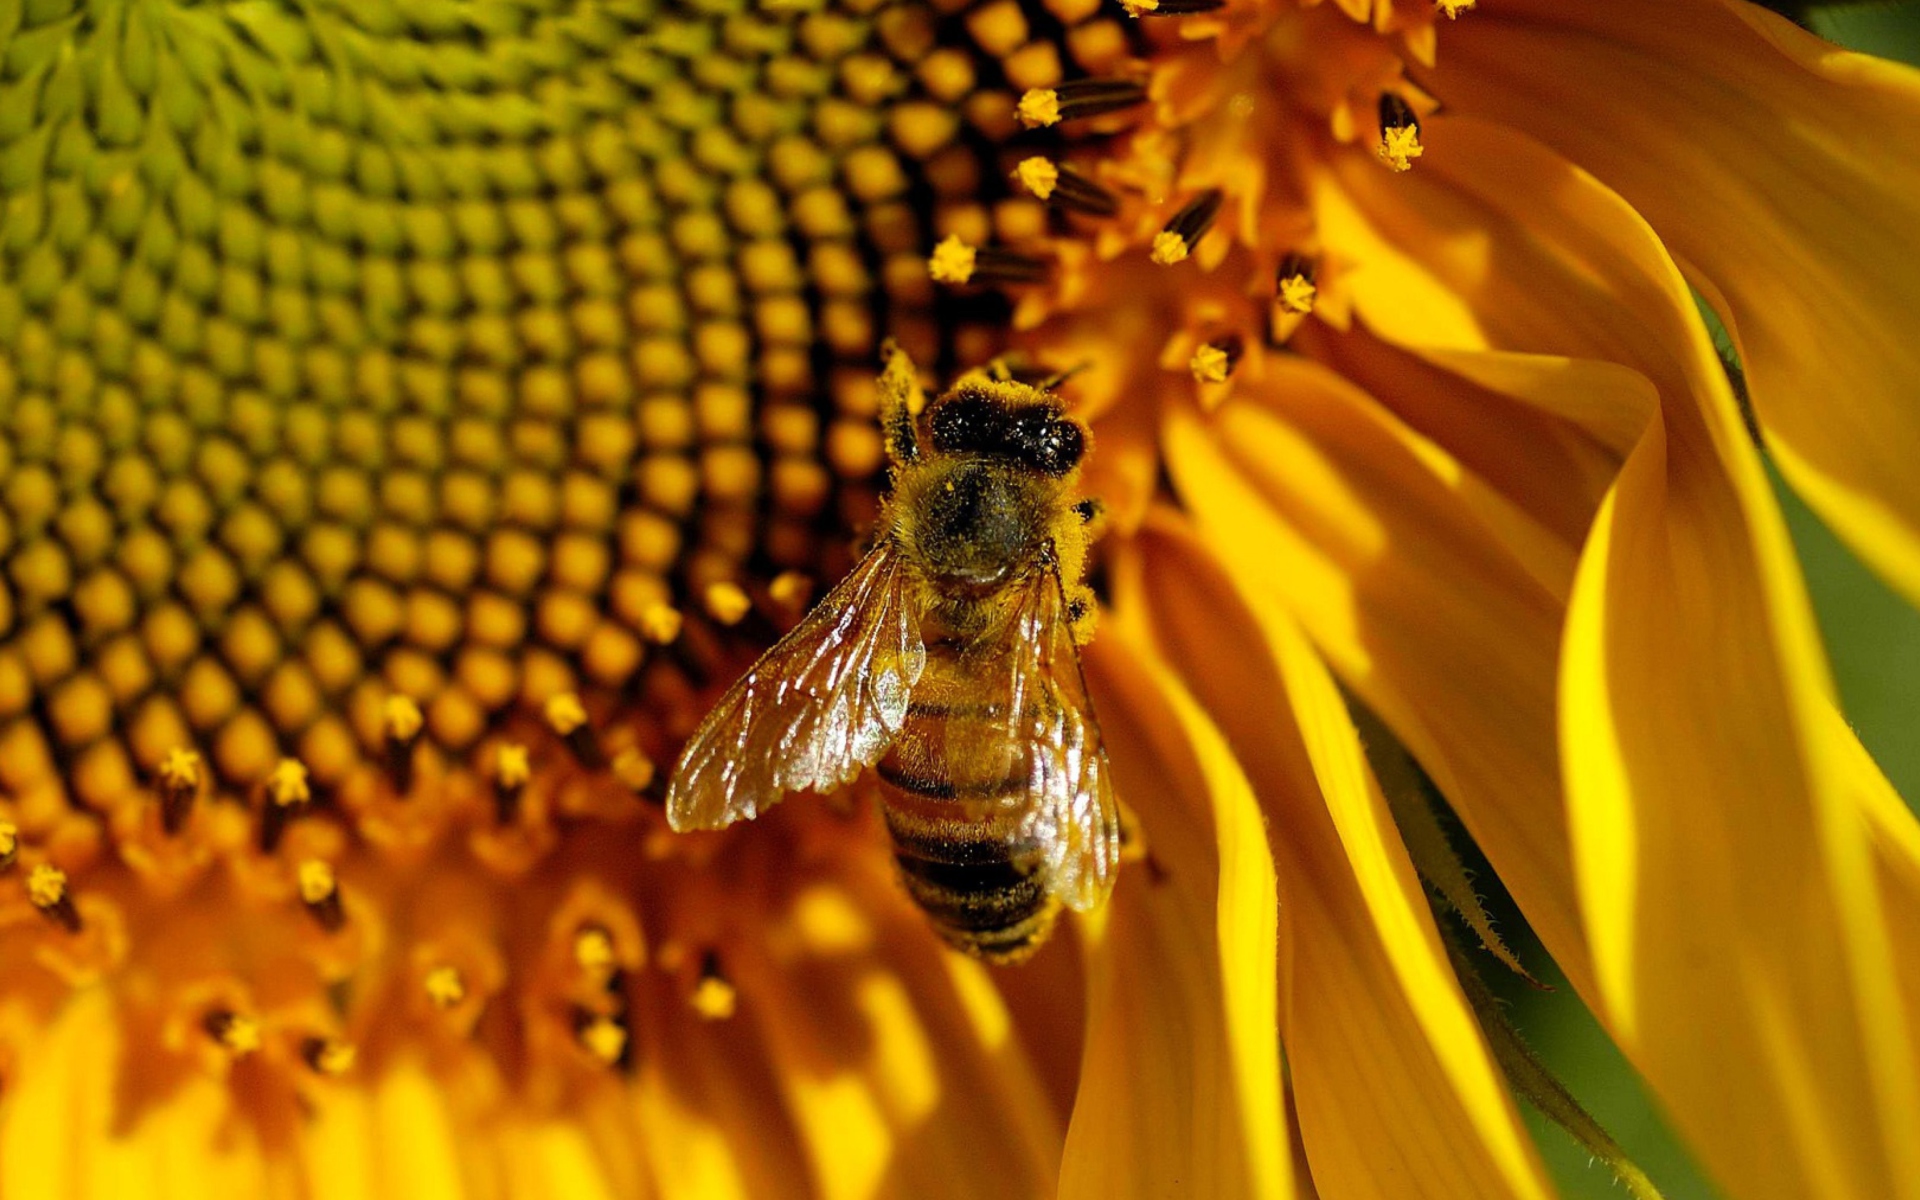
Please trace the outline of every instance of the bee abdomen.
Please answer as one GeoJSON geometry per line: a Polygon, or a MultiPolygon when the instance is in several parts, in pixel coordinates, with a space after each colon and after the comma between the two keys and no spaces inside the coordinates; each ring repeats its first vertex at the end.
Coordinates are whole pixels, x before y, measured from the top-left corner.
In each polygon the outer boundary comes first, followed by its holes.
{"type": "Polygon", "coordinates": [[[1040,871],[1009,859],[1004,842],[948,843],[938,848],[939,858],[923,857],[919,850],[897,840],[897,858],[909,894],[931,919],[943,937],[958,948],[995,963],[1016,962],[1037,948],[1050,931],[1058,909],[1040,871]]]}

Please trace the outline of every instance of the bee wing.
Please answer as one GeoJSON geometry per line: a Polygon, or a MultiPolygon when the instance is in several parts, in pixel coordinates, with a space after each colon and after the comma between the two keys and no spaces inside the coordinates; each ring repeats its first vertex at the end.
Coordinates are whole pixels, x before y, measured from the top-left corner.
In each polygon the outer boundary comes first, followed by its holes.
{"type": "Polygon", "coordinates": [[[880,758],[905,721],[910,692],[922,673],[926,657],[917,619],[908,602],[902,569],[890,542],[883,541],[792,630],[763,655],[711,710],[688,743],[669,786],[666,803],[669,824],[676,830],[715,829],[755,816],[792,790],[828,790],[846,783],[880,758]]]}
{"type": "Polygon", "coordinates": [[[1055,570],[1039,572],[1015,618],[1009,661],[1012,685],[1009,708],[1026,749],[1027,807],[1021,826],[1022,837],[1039,845],[1047,866],[1050,891],[1071,909],[1084,912],[1101,904],[1112,889],[1120,854],[1120,821],[1112,789],[1109,764],[1066,613],[1064,590],[1055,570]]]}

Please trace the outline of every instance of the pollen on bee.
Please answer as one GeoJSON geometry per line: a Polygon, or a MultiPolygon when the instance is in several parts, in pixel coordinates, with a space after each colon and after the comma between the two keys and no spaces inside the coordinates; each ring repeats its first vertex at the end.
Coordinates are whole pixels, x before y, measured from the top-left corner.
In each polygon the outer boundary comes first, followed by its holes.
{"type": "Polygon", "coordinates": [[[1207,189],[1183,206],[1154,237],[1150,253],[1151,260],[1158,265],[1173,265],[1185,260],[1216,219],[1225,198],[1221,189],[1207,189]]]}
{"type": "Polygon", "coordinates": [[[467,997],[467,987],[458,969],[450,965],[441,965],[428,971],[422,981],[423,990],[429,1002],[436,1008],[444,1011],[459,1005],[467,997]]]}
{"type": "Polygon", "coordinates": [[[1379,156],[1396,172],[1404,172],[1411,169],[1412,161],[1422,156],[1424,149],[1420,140],[1421,131],[1417,117],[1404,99],[1396,93],[1382,93],[1379,104],[1380,130],[1379,156]]]}
{"type": "Polygon", "coordinates": [[[80,916],[72,901],[65,872],[49,864],[43,863],[33,868],[26,881],[26,889],[30,903],[45,916],[63,926],[70,932],[78,932],[81,926],[80,916]]]}
{"type": "Polygon", "coordinates": [[[303,904],[323,928],[329,932],[337,931],[344,923],[345,917],[335,872],[329,863],[319,859],[307,859],[300,864],[297,873],[297,883],[303,904]]]}
{"type": "Polygon", "coordinates": [[[746,591],[737,584],[726,580],[710,584],[703,593],[703,603],[708,615],[721,624],[727,626],[737,625],[751,611],[752,601],[746,591]]]}
{"type": "Polygon", "coordinates": [[[261,1028],[255,1019],[229,1010],[222,1009],[209,1012],[201,1023],[208,1035],[235,1058],[243,1058],[259,1050],[263,1043],[261,1028]]]}
{"type": "Polygon", "coordinates": [[[717,1021],[730,1019],[736,1011],[738,998],[736,988],[723,974],[716,954],[709,952],[703,960],[700,976],[689,998],[689,1003],[696,1014],[706,1020],[717,1021]]]}
{"type": "Polygon", "coordinates": [[[313,1036],[307,1038],[301,1043],[300,1056],[316,1074],[331,1077],[339,1077],[351,1070],[357,1058],[357,1049],[350,1043],[330,1037],[313,1036]]]}
{"type": "Polygon", "coordinates": [[[163,830],[170,835],[178,833],[185,823],[200,786],[202,760],[198,754],[183,747],[175,747],[167,752],[159,764],[156,772],[163,830]]]}

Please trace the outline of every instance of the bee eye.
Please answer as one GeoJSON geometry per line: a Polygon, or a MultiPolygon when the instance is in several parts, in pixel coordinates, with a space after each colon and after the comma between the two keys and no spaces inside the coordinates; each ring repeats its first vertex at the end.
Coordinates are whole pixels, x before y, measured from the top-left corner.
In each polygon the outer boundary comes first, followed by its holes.
{"type": "Polygon", "coordinates": [[[1041,472],[1052,475],[1062,475],[1072,470],[1079,462],[1084,450],[1084,439],[1080,427],[1049,408],[1035,408],[1022,413],[1015,423],[1010,440],[1018,458],[1041,472]]]}
{"type": "Polygon", "coordinates": [[[957,396],[938,405],[931,414],[930,425],[933,447],[940,453],[991,452],[997,448],[1004,413],[984,399],[973,396],[957,396]]]}

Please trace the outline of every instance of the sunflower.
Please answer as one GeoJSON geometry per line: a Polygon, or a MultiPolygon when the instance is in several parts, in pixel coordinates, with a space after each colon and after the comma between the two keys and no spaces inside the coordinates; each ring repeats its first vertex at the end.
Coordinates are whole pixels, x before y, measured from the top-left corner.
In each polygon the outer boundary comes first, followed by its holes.
{"type": "Polygon", "coordinates": [[[1743,0],[1333,0],[717,0],[254,2],[24,0],[0,11],[0,1195],[1479,1197],[1553,1195],[1511,1089],[1553,1111],[1642,1195],[1650,1186],[1524,1051],[1479,977],[1509,958],[1460,862],[1466,837],[1729,1197],[1920,1197],[1920,828],[1841,718],[1761,450],[1868,563],[1920,602],[1917,274],[1898,250],[1920,183],[1920,78],[1828,45],[1743,0]],[[659,808],[674,757],[717,693],[844,570],[882,482],[874,367],[887,335],[943,379],[996,355],[1051,375],[1096,434],[1087,483],[1110,513],[1097,576],[1106,613],[1085,662],[1138,850],[1111,899],[1022,967],[994,970],[946,950],[900,891],[869,807],[827,797],[718,835],[673,835],[659,808]],[[1695,297],[1728,332],[1738,390],[1695,297]]]}

